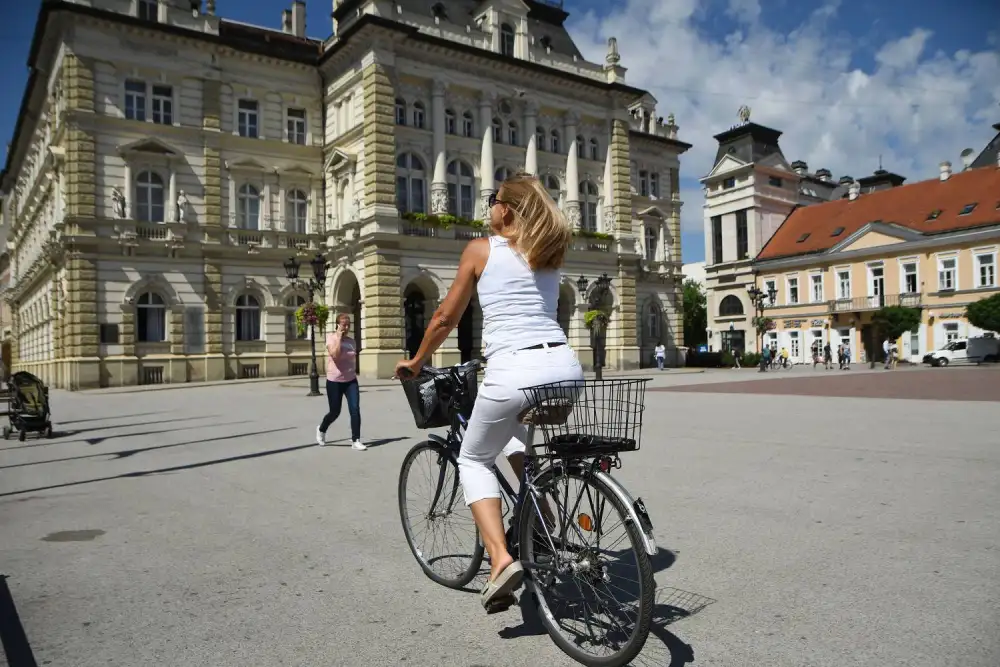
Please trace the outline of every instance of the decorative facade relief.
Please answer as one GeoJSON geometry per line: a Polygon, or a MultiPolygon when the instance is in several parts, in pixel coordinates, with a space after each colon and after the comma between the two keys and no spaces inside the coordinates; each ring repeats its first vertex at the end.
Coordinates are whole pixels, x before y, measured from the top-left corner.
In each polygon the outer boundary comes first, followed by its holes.
{"type": "Polygon", "coordinates": [[[431,213],[435,215],[441,215],[448,213],[448,199],[447,184],[443,183],[435,183],[431,185],[431,213]]]}

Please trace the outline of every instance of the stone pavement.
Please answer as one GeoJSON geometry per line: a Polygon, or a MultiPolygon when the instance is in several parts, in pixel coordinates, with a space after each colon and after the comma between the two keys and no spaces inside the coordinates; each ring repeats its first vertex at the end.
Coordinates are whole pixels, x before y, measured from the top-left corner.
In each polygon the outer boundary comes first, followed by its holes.
{"type": "MultiPolygon", "coordinates": [[[[101,666],[393,665],[526,667],[571,665],[529,613],[483,614],[476,596],[439,587],[424,577],[404,545],[395,488],[402,456],[418,437],[398,387],[371,383],[362,394],[365,440],[376,446],[364,453],[346,448],[346,418],[330,429],[339,446],[320,449],[310,442],[325,399],[305,397],[303,388],[273,382],[122,394],[52,392],[58,439],[0,442],[0,566],[38,665],[101,666]]],[[[626,456],[617,477],[646,500],[663,554],[656,559],[660,619],[638,664],[672,667],[688,664],[777,667],[879,665],[993,667],[1000,663],[996,602],[1000,595],[1000,455],[997,444],[1000,412],[993,403],[763,394],[753,385],[762,377],[753,372],[713,371],[698,375],[656,374],[654,387],[707,388],[714,383],[747,382],[747,392],[649,391],[643,450],[626,456]],[[700,612],[685,618],[674,607],[700,612]]],[[[899,370],[916,385],[938,382],[957,369],[899,370]]],[[[825,377],[822,371],[797,370],[767,378],[825,377]]],[[[961,374],[1000,375],[989,369],[960,369],[961,374]]]]}

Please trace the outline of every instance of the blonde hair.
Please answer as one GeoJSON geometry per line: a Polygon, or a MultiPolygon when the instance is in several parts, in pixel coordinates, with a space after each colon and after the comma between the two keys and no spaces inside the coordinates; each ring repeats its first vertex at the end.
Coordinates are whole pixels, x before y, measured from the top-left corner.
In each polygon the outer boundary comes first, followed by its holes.
{"type": "Polygon", "coordinates": [[[567,251],[572,239],[572,231],[567,220],[540,181],[530,174],[519,173],[501,183],[497,199],[506,204],[514,214],[513,232],[510,237],[533,270],[557,269],[562,267],[567,251]]]}

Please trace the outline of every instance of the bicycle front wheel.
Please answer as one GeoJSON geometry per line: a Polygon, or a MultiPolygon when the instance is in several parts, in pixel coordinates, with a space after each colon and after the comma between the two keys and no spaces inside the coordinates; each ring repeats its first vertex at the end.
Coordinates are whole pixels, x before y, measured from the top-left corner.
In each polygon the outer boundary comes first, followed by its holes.
{"type": "Polygon", "coordinates": [[[450,588],[461,589],[470,583],[480,571],[484,554],[484,548],[470,510],[465,504],[459,481],[457,462],[447,448],[436,442],[424,441],[414,446],[405,457],[400,471],[398,493],[399,510],[405,536],[412,553],[427,576],[434,581],[450,588]]]}
{"type": "Polygon", "coordinates": [[[541,511],[529,496],[521,512],[520,557],[529,573],[526,583],[546,630],[560,649],[575,660],[590,667],[621,667],[632,661],[646,644],[652,620],[655,590],[652,567],[637,525],[632,522],[625,506],[607,484],[582,467],[558,465],[537,476],[533,485],[544,494],[541,511]]]}

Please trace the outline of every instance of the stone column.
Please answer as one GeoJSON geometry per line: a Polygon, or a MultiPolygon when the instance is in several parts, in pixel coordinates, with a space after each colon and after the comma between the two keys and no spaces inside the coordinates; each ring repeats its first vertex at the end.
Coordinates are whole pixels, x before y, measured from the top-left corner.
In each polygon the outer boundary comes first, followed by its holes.
{"type": "Polygon", "coordinates": [[[94,260],[76,256],[68,260],[68,314],[72,338],[70,348],[72,360],[69,385],[71,389],[97,388],[100,384],[100,361],[98,357],[99,337],[99,329],[97,309],[97,272],[94,260]]]}
{"type": "Polygon", "coordinates": [[[489,214],[488,207],[488,196],[495,192],[495,171],[493,153],[493,96],[488,93],[484,93],[480,101],[480,120],[483,139],[481,149],[480,176],[480,217],[485,220],[489,214]]]}
{"type": "Polygon", "coordinates": [[[205,224],[217,226],[221,225],[221,170],[222,166],[218,134],[221,128],[221,85],[219,81],[203,80],[202,109],[202,126],[206,130],[204,154],[205,165],[204,190],[205,224]]]}
{"type": "Polygon", "coordinates": [[[311,234],[318,234],[323,233],[324,229],[323,221],[324,219],[324,207],[320,205],[323,203],[321,198],[319,186],[316,181],[311,181],[310,200],[307,209],[306,233],[311,234]]]}
{"type": "Polygon", "coordinates": [[[599,231],[606,233],[613,233],[615,228],[614,189],[611,146],[609,141],[607,150],[604,170],[603,195],[602,227],[599,231]]]}
{"type": "Polygon", "coordinates": [[[362,374],[369,377],[388,378],[392,376],[396,362],[403,357],[404,326],[402,304],[400,254],[399,250],[383,241],[367,245],[364,249],[364,338],[360,355],[360,367],[362,374]]]}
{"type": "Polygon", "coordinates": [[[168,200],[166,203],[166,213],[165,218],[166,222],[177,222],[177,216],[176,203],[177,199],[176,170],[171,163],[168,184],[168,200]]]}
{"type": "Polygon", "coordinates": [[[611,156],[614,218],[615,228],[606,229],[607,233],[632,235],[632,208],[628,124],[626,120],[616,119],[612,121],[611,156]]]}
{"type": "Polygon", "coordinates": [[[434,161],[432,182],[430,190],[431,204],[431,213],[437,215],[448,213],[448,201],[446,167],[446,148],[445,95],[447,86],[443,81],[435,79],[432,85],[432,103],[431,107],[432,119],[434,161]]]}
{"type": "Polygon", "coordinates": [[[388,73],[391,56],[371,52],[362,60],[363,70],[364,125],[363,132],[364,164],[363,185],[359,188],[363,195],[363,210],[358,216],[365,217],[377,215],[398,217],[395,187],[394,91],[388,73]]]}
{"type": "Polygon", "coordinates": [[[231,173],[230,173],[227,181],[229,193],[228,195],[229,203],[229,213],[227,226],[233,228],[237,226],[237,205],[236,182],[231,173]]]}
{"type": "Polygon", "coordinates": [[[537,176],[538,172],[537,159],[537,122],[538,104],[531,99],[526,103],[524,115],[524,130],[526,134],[527,144],[525,163],[525,170],[529,173],[537,176]]]}
{"type": "Polygon", "coordinates": [[[577,128],[579,117],[575,112],[571,111],[566,114],[564,127],[567,140],[568,148],[566,167],[566,190],[565,213],[574,230],[581,229],[581,218],[579,196],[579,186],[577,128]]]}
{"type": "Polygon", "coordinates": [[[126,205],[126,209],[125,218],[129,220],[133,219],[133,201],[134,197],[133,178],[133,171],[131,165],[126,162],[124,172],[124,194],[126,205]]]}
{"type": "Polygon", "coordinates": [[[262,195],[262,200],[260,208],[260,217],[258,226],[259,231],[275,229],[274,220],[272,213],[272,190],[271,185],[268,181],[268,175],[265,174],[262,195]]]}
{"type": "Polygon", "coordinates": [[[206,362],[203,371],[203,379],[207,381],[215,381],[225,379],[225,358],[223,352],[223,277],[221,264],[215,261],[207,261],[204,265],[204,284],[206,308],[205,313],[205,340],[206,362]]]}

